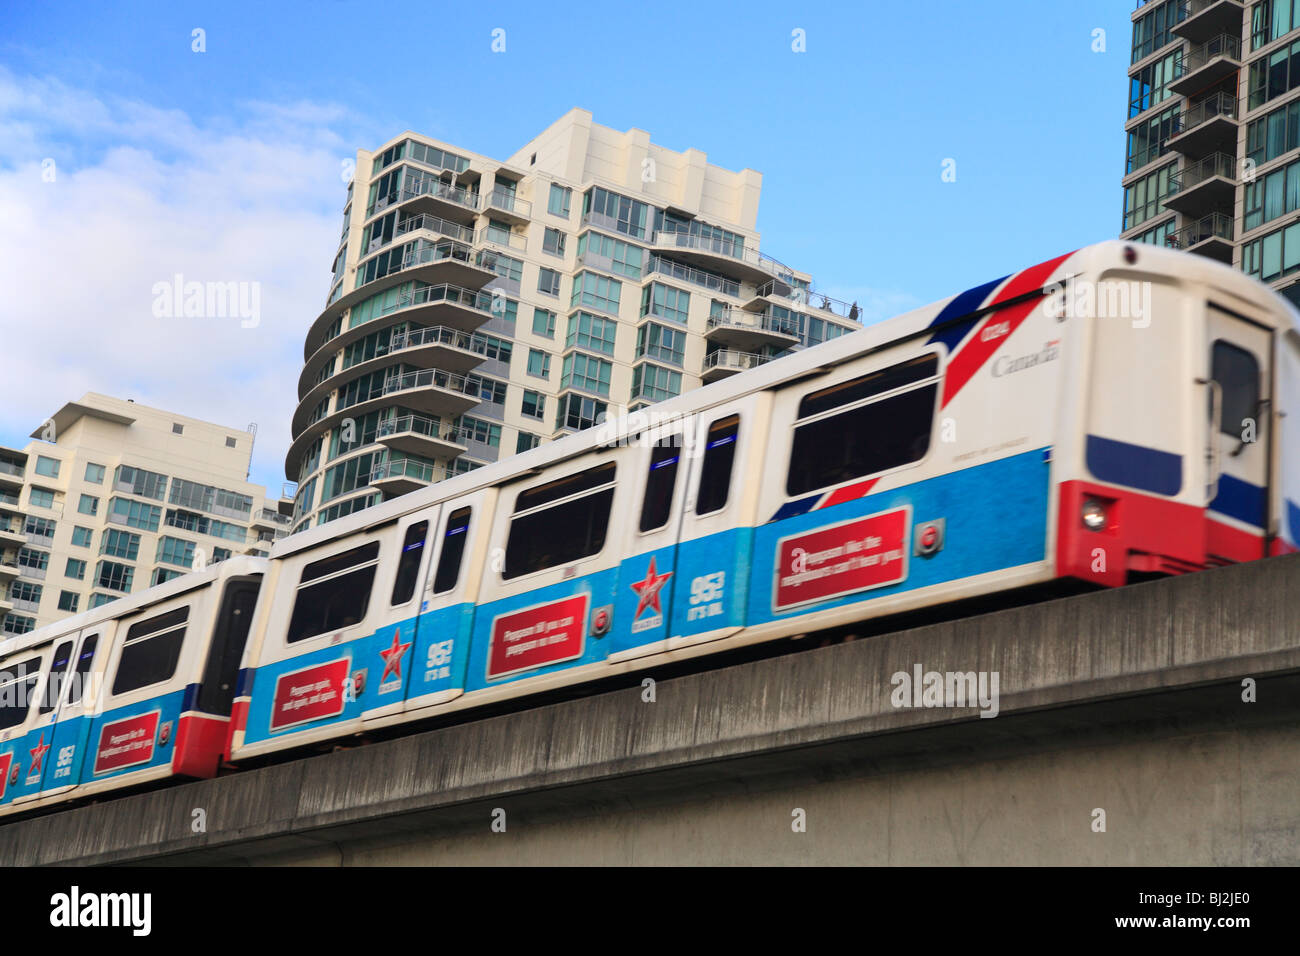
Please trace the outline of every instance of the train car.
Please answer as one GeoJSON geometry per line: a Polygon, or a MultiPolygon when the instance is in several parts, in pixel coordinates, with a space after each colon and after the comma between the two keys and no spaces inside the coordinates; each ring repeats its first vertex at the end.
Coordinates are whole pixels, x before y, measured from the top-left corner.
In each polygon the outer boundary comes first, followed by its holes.
{"type": "Polygon", "coordinates": [[[1300,314],[1264,285],[1204,257],[1108,241],[975,287],[948,299],[279,542],[274,546],[239,682],[228,757],[235,761],[667,662],[939,604],[1067,580],[1114,587],[1139,575],[1179,573],[1296,550],[1300,529],[1300,314]]]}
{"type": "Polygon", "coordinates": [[[266,561],[251,557],[236,557],[0,643],[0,816],[170,778],[202,778],[214,776],[226,747],[236,680],[266,561]]]}

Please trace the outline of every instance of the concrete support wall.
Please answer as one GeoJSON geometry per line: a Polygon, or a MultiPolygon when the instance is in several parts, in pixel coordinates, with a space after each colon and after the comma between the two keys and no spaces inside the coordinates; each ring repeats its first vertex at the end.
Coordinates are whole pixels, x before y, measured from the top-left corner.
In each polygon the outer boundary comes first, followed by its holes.
{"type": "Polygon", "coordinates": [[[992,613],[657,681],[652,703],[639,685],[485,718],[404,737],[0,826],[0,864],[151,862],[465,863],[494,862],[748,863],[753,862],[924,863],[1300,863],[1300,555],[992,613]],[[899,709],[891,704],[891,676],[918,663],[928,670],[998,670],[1001,694],[999,717],[983,720],[973,708],[899,709]],[[806,811],[806,833],[791,832],[794,809],[806,811]],[[490,829],[496,808],[505,811],[506,833],[490,829]],[[1106,832],[1092,831],[1096,808],[1106,812],[1106,832]],[[204,832],[193,829],[196,809],[203,810],[204,832]]]}

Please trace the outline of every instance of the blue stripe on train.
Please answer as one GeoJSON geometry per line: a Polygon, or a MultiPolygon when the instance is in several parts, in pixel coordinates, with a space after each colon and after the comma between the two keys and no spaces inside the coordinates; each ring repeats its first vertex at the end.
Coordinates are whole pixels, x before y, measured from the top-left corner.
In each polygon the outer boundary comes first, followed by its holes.
{"type": "MultiPolygon", "coordinates": [[[[1009,276],[1003,277],[967,290],[953,298],[939,313],[931,323],[931,327],[938,326],[979,309],[996,288],[1004,282],[1009,276]]],[[[963,340],[975,323],[975,318],[935,333],[926,344],[942,342],[946,345],[949,355],[953,353],[959,343],[963,340]]]]}
{"type": "Polygon", "coordinates": [[[1259,528],[1263,528],[1265,522],[1266,496],[1264,488],[1229,475],[1220,475],[1216,496],[1209,506],[1211,510],[1259,528]]]}
{"type": "Polygon", "coordinates": [[[1086,439],[1086,460],[1088,469],[1098,480],[1140,489],[1167,496],[1177,495],[1182,485],[1182,459],[1180,455],[1095,435],[1088,435],[1086,439]]]}

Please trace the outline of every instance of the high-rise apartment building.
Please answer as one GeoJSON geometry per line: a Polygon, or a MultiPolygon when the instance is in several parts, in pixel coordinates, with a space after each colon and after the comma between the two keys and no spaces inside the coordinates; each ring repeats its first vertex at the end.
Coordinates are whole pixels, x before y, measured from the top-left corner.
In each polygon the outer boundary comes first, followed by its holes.
{"type": "Polygon", "coordinates": [[[268,500],[264,489],[247,481],[254,434],[91,393],[65,406],[35,430],[24,449],[0,448],[0,637],[21,633],[236,554],[267,554],[271,542],[288,532],[290,501],[268,500]]]}
{"type": "Polygon", "coordinates": [[[677,152],[652,144],[644,130],[617,131],[592,122],[591,114],[575,108],[504,162],[407,132],[371,152],[359,151],[326,305],[307,333],[286,473],[297,485],[293,530],[323,522],[596,423],[605,414],[635,409],[856,328],[856,308],[816,292],[809,277],[760,252],[756,220],[762,176],[751,170],[732,172],[710,164],[699,150],[677,152]]]}
{"type": "Polygon", "coordinates": [[[1300,0],[1139,0],[1133,18],[1122,238],[1188,250],[1228,263],[1270,284],[1294,302],[1300,303],[1300,80],[1300,0]]]}

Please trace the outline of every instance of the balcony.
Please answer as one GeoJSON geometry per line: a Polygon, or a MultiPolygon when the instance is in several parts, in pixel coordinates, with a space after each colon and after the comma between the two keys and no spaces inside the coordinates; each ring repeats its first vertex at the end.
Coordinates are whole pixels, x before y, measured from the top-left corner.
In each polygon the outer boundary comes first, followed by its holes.
{"type": "Polygon", "coordinates": [[[20,547],[27,543],[27,538],[23,531],[14,529],[7,527],[0,527],[0,546],[9,545],[20,547]]]}
{"type": "Polygon", "coordinates": [[[23,515],[24,513],[19,506],[19,495],[9,492],[0,492],[0,515],[23,515]]]}
{"type": "Polygon", "coordinates": [[[754,296],[745,303],[744,310],[751,312],[762,312],[768,310],[775,303],[839,324],[854,323],[852,329],[856,330],[860,312],[855,305],[812,290],[794,289],[777,279],[756,288],[754,296]]]}
{"type": "MultiPolygon", "coordinates": [[[[274,510],[263,508],[253,517],[250,525],[254,528],[271,528],[274,532],[287,533],[287,529],[291,522],[291,518],[274,510]]],[[[274,534],[275,538],[281,534],[274,534]]]]}
{"type": "Polygon", "coordinates": [[[517,198],[513,191],[495,188],[488,195],[483,207],[484,212],[498,218],[502,218],[520,224],[525,224],[531,221],[531,203],[517,198]]]}
{"type": "Polygon", "coordinates": [[[1233,246],[1233,218],[1221,213],[1215,213],[1201,219],[1166,237],[1166,243],[1169,247],[1199,254],[1229,264],[1232,260],[1233,246]]]}
{"type": "Polygon", "coordinates": [[[20,573],[25,573],[29,569],[19,567],[14,561],[10,560],[0,561],[0,580],[7,581],[11,581],[17,577],[20,573]]]}
{"type": "Polygon", "coordinates": [[[24,484],[25,476],[25,468],[6,461],[0,461],[0,488],[9,487],[20,487],[24,484]]]}
{"type": "Polygon", "coordinates": [[[14,603],[4,594],[0,592],[0,618],[2,618],[8,613],[14,609],[14,603]]]}
{"type": "Polygon", "coordinates": [[[396,396],[402,404],[416,411],[428,413],[440,417],[455,417],[478,405],[481,399],[477,384],[466,376],[435,369],[427,369],[396,376],[384,384],[382,392],[383,397],[396,396]]]}
{"type": "Polygon", "coordinates": [[[1216,212],[1231,214],[1237,177],[1235,158],[1225,153],[1214,153],[1197,162],[1188,161],[1184,167],[1171,173],[1169,184],[1170,192],[1163,201],[1166,207],[1196,220],[1216,212]]]}
{"type": "Polygon", "coordinates": [[[370,478],[370,484],[384,493],[388,498],[411,492],[427,485],[445,476],[445,471],[427,463],[402,458],[385,462],[373,469],[370,478]]]}
{"type": "Polygon", "coordinates": [[[744,282],[760,283],[779,278],[788,283],[792,276],[791,270],[778,261],[745,244],[744,240],[730,240],[719,237],[704,237],[676,231],[659,231],[651,237],[652,250],[670,253],[674,258],[726,275],[744,282]]]}
{"type": "Polygon", "coordinates": [[[466,373],[484,362],[487,340],[484,336],[445,326],[434,326],[391,335],[388,355],[400,352],[402,361],[422,367],[437,368],[453,372],[466,373]]]}
{"type": "MultiPolygon", "coordinates": [[[[472,226],[474,218],[482,207],[481,197],[477,193],[438,179],[428,179],[403,188],[396,202],[412,213],[428,212],[440,217],[472,226]]],[[[378,213],[382,206],[377,202],[373,212],[378,213]]]]}
{"type": "Polygon", "coordinates": [[[769,312],[757,313],[735,309],[725,309],[709,316],[705,333],[706,341],[711,345],[716,344],[743,352],[754,352],[762,347],[771,346],[783,349],[797,347],[801,344],[800,322],[796,316],[783,316],[769,312]]]}
{"type": "Polygon", "coordinates": [[[1219,34],[1185,52],[1175,69],[1175,76],[1169,87],[1176,95],[1188,96],[1212,86],[1229,76],[1235,76],[1241,65],[1241,39],[1229,34],[1219,34]]]}
{"type": "Polygon", "coordinates": [[[401,236],[416,232],[424,231],[468,244],[474,240],[474,232],[470,227],[428,214],[416,214],[406,218],[397,224],[394,236],[401,236]]]}
{"type": "Polygon", "coordinates": [[[1235,154],[1237,130],[1237,99],[1231,95],[1220,92],[1198,103],[1191,105],[1176,118],[1173,131],[1167,143],[1169,148],[1195,158],[1199,158],[1213,152],[1235,154]]]}
{"type": "Polygon", "coordinates": [[[1223,34],[1235,35],[1240,33],[1243,22],[1243,3],[1239,0],[1185,0],[1181,5],[1183,19],[1172,27],[1172,33],[1194,43],[1198,43],[1223,34]]]}
{"type": "Polygon", "coordinates": [[[758,367],[771,361],[771,357],[760,354],[721,349],[706,355],[702,371],[702,381],[707,384],[723,379],[737,373],[758,367]]]}
{"type": "Polygon", "coordinates": [[[480,230],[474,237],[475,245],[482,245],[486,243],[490,243],[515,252],[523,253],[526,249],[527,241],[524,235],[513,232],[503,232],[499,229],[488,226],[480,230]]]}
{"type": "Polygon", "coordinates": [[[379,423],[375,440],[391,450],[428,458],[454,458],[466,452],[468,448],[462,442],[459,434],[450,428],[441,429],[441,419],[421,416],[408,415],[379,423]]]}
{"type": "Polygon", "coordinates": [[[700,286],[712,291],[738,298],[740,294],[740,283],[735,280],[706,273],[691,267],[651,254],[646,257],[646,265],[642,277],[647,279],[654,273],[700,286]]]}

